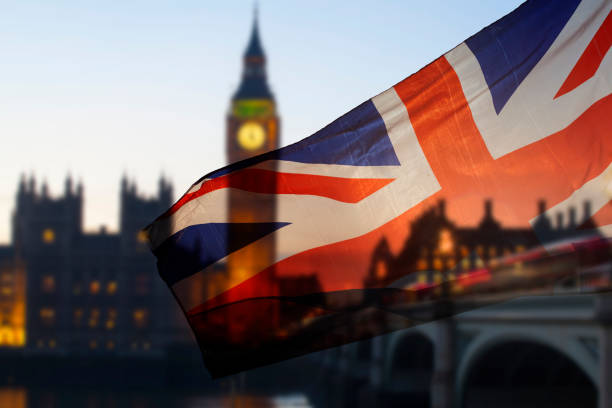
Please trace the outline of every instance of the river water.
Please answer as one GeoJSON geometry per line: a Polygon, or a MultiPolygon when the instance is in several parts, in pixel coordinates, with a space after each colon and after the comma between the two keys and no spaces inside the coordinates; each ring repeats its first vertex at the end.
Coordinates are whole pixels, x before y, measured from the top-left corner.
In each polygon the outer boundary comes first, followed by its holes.
{"type": "Polygon", "coordinates": [[[208,395],[192,391],[168,390],[159,389],[123,390],[119,390],[87,388],[30,388],[14,386],[0,388],[0,408],[123,408],[201,408],[216,407],[239,408],[306,408],[313,407],[306,396],[299,394],[279,395],[275,396],[230,394],[226,395],[208,395]]]}

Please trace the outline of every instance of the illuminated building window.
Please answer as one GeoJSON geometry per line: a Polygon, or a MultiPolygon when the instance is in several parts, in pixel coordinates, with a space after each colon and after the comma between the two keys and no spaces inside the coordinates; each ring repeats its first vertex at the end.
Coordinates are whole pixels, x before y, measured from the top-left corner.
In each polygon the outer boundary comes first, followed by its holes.
{"type": "Polygon", "coordinates": [[[476,247],[476,251],[479,256],[482,257],[484,253],[484,247],[481,245],[479,245],[476,247]]]}
{"type": "Polygon", "coordinates": [[[99,322],[100,313],[99,309],[95,308],[91,310],[90,316],[88,324],[91,328],[94,328],[98,326],[99,322]]]}
{"type": "Polygon", "coordinates": [[[0,347],[6,346],[11,347],[19,347],[25,345],[25,331],[22,327],[8,326],[0,326],[0,347]]]}
{"type": "Polygon", "coordinates": [[[44,275],[42,279],[41,285],[42,291],[47,293],[51,293],[55,291],[55,284],[56,286],[55,277],[52,275],[44,275]]]}
{"type": "Polygon", "coordinates": [[[519,262],[521,261],[514,263],[514,273],[517,274],[521,274],[523,270],[523,262],[519,262]]]}
{"type": "Polygon", "coordinates": [[[54,349],[56,347],[56,343],[57,344],[55,339],[51,339],[50,341],[49,339],[49,348],[54,349]]]}
{"type": "Polygon", "coordinates": [[[387,275],[387,271],[386,264],[382,260],[377,262],[376,269],[376,278],[380,280],[384,279],[387,275]]]}
{"type": "Polygon", "coordinates": [[[426,270],[427,268],[427,260],[423,258],[422,258],[417,261],[417,270],[426,270]]]}
{"type": "Polygon", "coordinates": [[[433,283],[438,284],[442,282],[442,274],[439,272],[435,272],[433,276],[433,283]]]}
{"type": "Polygon", "coordinates": [[[460,249],[460,252],[462,257],[466,257],[468,256],[470,252],[468,247],[464,245],[462,245],[460,249]]]}
{"type": "Polygon", "coordinates": [[[518,253],[524,252],[525,250],[525,246],[523,245],[517,245],[515,248],[515,252],[518,253]]]}
{"type": "Polygon", "coordinates": [[[117,289],[117,282],[115,281],[109,281],[107,285],[107,293],[110,295],[112,295],[116,293],[117,289]]]}
{"type": "Polygon", "coordinates": [[[142,230],[137,233],[137,241],[140,243],[146,244],[148,241],[148,234],[143,230],[142,230]]]}
{"type": "Polygon", "coordinates": [[[443,266],[442,260],[439,257],[435,257],[433,263],[433,269],[436,270],[441,270],[443,266]]]}
{"type": "Polygon", "coordinates": [[[456,263],[455,259],[453,258],[448,258],[446,264],[448,269],[451,269],[455,267],[456,263]]]}
{"type": "Polygon", "coordinates": [[[454,243],[452,237],[452,235],[450,231],[446,229],[444,229],[440,232],[439,243],[439,249],[442,254],[447,254],[451,253],[454,249],[454,243]]]}
{"type": "Polygon", "coordinates": [[[139,328],[143,328],[147,325],[147,321],[148,313],[146,309],[138,308],[140,309],[135,309],[133,312],[133,317],[134,325],[139,328]]]}
{"type": "Polygon", "coordinates": [[[463,260],[462,258],[461,265],[463,270],[467,270],[470,269],[470,260],[468,258],[464,258],[463,260]]]}
{"type": "Polygon", "coordinates": [[[491,258],[495,258],[497,255],[497,248],[493,246],[490,246],[489,249],[489,257],[491,258]]]}
{"type": "Polygon", "coordinates": [[[99,293],[100,289],[100,282],[96,280],[95,280],[90,283],[90,292],[91,294],[95,294],[99,293]]]}
{"type": "Polygon", "coordinates": [[[115,327],[116,323],[115,321],[117,316],[117,313],[115,309],[109,309],[108,311],[108,315],[107,320],[105,324],[105,326],[107,330],[111,330],[115,327]]]}
{"type": "Polygon", "coordinates": [[[482,268],[484,265],[484,263],[482,259],[481,258],[478,258],[475,260],[475,264],[476,268],[482,268]]]}
{"type": "Polygon", "coordinates": [[[95,340],[91,340],[89,343],[89,348],[93,350],[97,349],[98,345],[97,341],[95,340]]]}
{"type": "Polygon", "coordinates": [[[422,272],[418,274],[418,283],[427,283],[427,274],[423,272],[422,272]]]}
{"type": "Polygon", "coordinates": [[[113,350],[115,348],[115,344],[114,341],[110,340],[106,342],[106,348],[109,350],[113,350]]]}
{"type": "Polygon", "coordinates": [[[42,241],[46,244],[51,244],[55,242],[56,236],[54,230],[50,228],[47,228],[43,230],[42,235],[42,241]]]}
{"type": "Polygon", "coordinates": [[[10,296],[13,292],[12,288],[8,287],[2,287],[1,291],[0,293],[4,296],[10,296]]]}
{"type": "Polygon", "coordinates": [[[55,310],[51,308],[41,308],[39,312],[40,317],[42,322],[46,325],[51,325],[54,323],[55,319],[55,310]]]}
{"type": "Polygon", "coordinates": [[[79,326],[81,325],[82,319],[84,313],[82,308],[78,308],[74,310],[73,315],[73,319],[74,325],[79,326]]]}

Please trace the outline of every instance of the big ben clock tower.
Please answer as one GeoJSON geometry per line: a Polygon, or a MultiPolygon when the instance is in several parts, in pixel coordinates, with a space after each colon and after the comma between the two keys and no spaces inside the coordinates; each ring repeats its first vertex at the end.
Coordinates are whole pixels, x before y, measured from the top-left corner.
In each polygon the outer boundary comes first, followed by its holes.
{"type": "MultiPolygon", "coordinates": [[[[243,70],[240,84],[232,99],[227,118],[226,153],[228,162],[233,163],[278,148],[279,142],[279,124],[274,97],[268,86],[266,72],[266,58],[260,41],[257,17],[256,12],[251,36],[243,58],[243,70]]],[[[257,228],[257,223],[275,223],[276,203],[274,194],[248,194],[236,189],[231,189],[228,204],[228,222],[233,225],[240,224],[240,228],[231,228],[229,242],[236,242],[235,238],[239,241],[241,237],[231,237],[232,234],[240,235],[248,232],[244,228],[257,228]]],[[[275,243],[272,236],[267,236],[242,249],[233,253],[228,257],[226,265],[229,279],[237,283],[260,271],[273,262],[275,250],[275,243]]]]}

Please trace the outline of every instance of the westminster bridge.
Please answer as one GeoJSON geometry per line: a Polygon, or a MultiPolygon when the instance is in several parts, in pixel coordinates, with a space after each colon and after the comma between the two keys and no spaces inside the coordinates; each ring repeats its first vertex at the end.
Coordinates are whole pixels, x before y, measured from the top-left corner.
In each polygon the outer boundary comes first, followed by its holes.
{"type": "Polygon", "coordinates": [[[325,359],[333,395],[329,397],[339,406],[375,406],[403,406],[407,407],[428,406],[437,408],[504,407],[612,407],[612,294],[587,295],[583,294],[524,297],[458,314],[452,318],[437,321],[351,344],[328,351],[325,359]]]}

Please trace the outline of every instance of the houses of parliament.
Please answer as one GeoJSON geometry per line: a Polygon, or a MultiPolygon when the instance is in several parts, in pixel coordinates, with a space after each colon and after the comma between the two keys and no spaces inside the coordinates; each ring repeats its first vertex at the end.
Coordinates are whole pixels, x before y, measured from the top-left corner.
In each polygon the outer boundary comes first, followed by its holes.
{"type": "MultiPolygon", "coordinates": [[[[132,356],[163,355],[169,346],[175,344],[194,344],[184,316],[167,286],[158,274],[154,257],[149,250],[143,228],[172,205],[174,199],[172,184],[161,176],[157,192],[152,198],[139,193],[135,182],[124,176],[120,181],[119,232],[110,234],[103,226],[97,233],[84,232],[83,227],[84,186],[66,177],[62,196],[51,196],[46,182],[39,186],[35,177],[23,178],[19,181],[12,219],[11,245],[0,246],[0,348],[22,351],[28,355],[105,355],[132,356]]],[[[226,151],[228,162],[234,162],[278,147],[280,120],[277,114],[274,97],[268,86],[265,67],[266,59],[260,39],[256,16],[244,56],[241,83],[231,99],[227,117],[226,151]]],[[[273,244],[257,250],[256,256],[233,261],[250,268],[255,268],[273,254],[273,244]]],[[[251,216],[249,207],[237,198],[229,200],[234,221],[248,220],[251,216]]],[[[274,201],[260,203],[257,210],[275,212],[274,201]]],[[[239,273],[233,265],[228,265],[228,270],[239,273]]]]}

